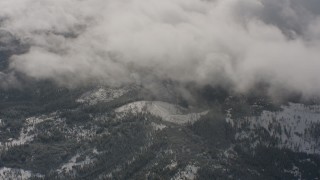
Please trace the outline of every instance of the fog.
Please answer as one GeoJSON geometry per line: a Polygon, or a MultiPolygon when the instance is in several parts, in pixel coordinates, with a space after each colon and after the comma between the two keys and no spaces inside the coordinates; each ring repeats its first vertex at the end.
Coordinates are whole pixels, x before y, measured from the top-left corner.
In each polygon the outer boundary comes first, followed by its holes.
{"type": "MultiPolygon", "coordinates": [[[[270,94],[283,90],[290,92],[298,92],[308,97],[320,94],[320,1],[316,0],[160,0],[11,0],[9,1],[0,1],[0,28],[2,32],[9,32],[23,45],[29,47],[26,51],[14,54],[9,57],[9,68],[0,74],[3,82],[7,87],[12,78],[12,83],[17,83],[14,75],[18,73],[35,80],[51,80],[62,86],[79,86],[90,83],[100,83],[112,86],[116,86],[132,83],[138,83],[147,84],[156,80],[170,80],[182,83],[193,83],[198,85],[227,86],[236,92],[245,92],[252,89],[260,81],[268,84],[270,94]]],[[[5,49],[15,46],[10,40],[0,33],[0,42],[5,49]]]]}

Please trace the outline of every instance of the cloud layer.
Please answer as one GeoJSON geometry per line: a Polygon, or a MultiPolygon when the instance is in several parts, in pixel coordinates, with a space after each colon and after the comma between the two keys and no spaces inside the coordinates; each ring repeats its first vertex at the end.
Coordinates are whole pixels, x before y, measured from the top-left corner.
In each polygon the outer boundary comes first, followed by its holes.
{"type": "Polygon", "coordinates": [[[10,71],[18,72],[35,79],[46,79],[53,80],[62,85],[70,85],[75,86],[90,82],[97,82],[112,85],[124,84],[138,81],[144,83],[153,78],[162,79],[169,79],[183,83],[191,82],[201,85],[216,85],[227,84],[237,91],[245,91],[251,88],[258,82],[262,81],[269,84],[271,92],[281,89],[300,92],[307,96],[320,95],[320,2],[315,0],[164,0],[12,0],[8,1],[0,1],[0,30],[9,32],[22,42],[30,47],[26,53],[10,56],[10,71]]]}

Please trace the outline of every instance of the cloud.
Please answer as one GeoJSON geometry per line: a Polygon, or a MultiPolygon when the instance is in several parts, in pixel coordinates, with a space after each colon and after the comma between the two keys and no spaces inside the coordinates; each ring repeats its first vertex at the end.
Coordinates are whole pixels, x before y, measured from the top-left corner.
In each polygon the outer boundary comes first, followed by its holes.
{"type": "Polygon", "coordinates": [[[168,79],[184,83],[192,82],[201,85],[215,85],[228,84],[233,90],[242,92],[251,89],[257,83],[262,81],[270,84],[270,93],[282,89],[299,92],[307,96],[319,95],[320,89],[320,76],[318,68],[320,67],[320,3],[315,0],[210,0],[54,0],[13,0],[0,2],[1,29],[9,32],[30,48],[27,52],[10,56],[10,71],[22,73],[29,77],[36,79],[50,79],[62,85],[77,86],[90,82],[105,83],[109,85],[119,85],[134,82],[147,83],[150,78],[161,79],[168,79]]]}

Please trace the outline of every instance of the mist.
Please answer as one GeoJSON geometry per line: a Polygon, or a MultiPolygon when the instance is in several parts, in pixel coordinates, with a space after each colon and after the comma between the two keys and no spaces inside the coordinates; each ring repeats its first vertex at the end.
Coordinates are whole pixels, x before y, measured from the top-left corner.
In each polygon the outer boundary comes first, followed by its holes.
{"type": "Polygon", "coordinates": [[[160,0],[24,0],[12,0],[8,1],[0,1],[0,31],[6,33],[0,33],[0,49],[16,48],[17,40],[22,47],[29,47],[24,51],[13,51],[8,58],[8,66],[1,74],[2,86],[18,83],[14,75],[18,73],[35,80],[51,80],[62,86],[79,86],[90,83],[98,83],[113,86],[118,86],[133,83],[148,84],[156,80],[170,80],[182,83],[193,83],[199,86],[226,86],[237,92],[246,92],[255,87],[257,83],[263,82],[268,84],[268,90],[271,95],[279,91],[296,92],[300,93],[307,97],[320,96],[320,1],[313,0],[160,0]],[[5,38],[8,32],[12,35],[16,41],[5,38]]]}

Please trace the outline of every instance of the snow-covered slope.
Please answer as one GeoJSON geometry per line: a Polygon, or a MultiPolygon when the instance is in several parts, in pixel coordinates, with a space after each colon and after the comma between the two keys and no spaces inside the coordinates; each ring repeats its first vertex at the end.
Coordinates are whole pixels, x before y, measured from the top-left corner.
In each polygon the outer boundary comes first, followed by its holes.
{"type": "Polygon", "coordinates": [[[139,101],[131,103],[130,103],[120,107],[115,110],[115,112],[120,113],[133,112],[131,113],[147,112],[151,113],[153,115],[161,117],[164,121],[166,121],[178,124],[194,123],[196,121],[203,115],[207,114],[208,111],[206,111],[198,113],[184,113],[188,111],[187,110],[177,105],[171,104],[166,102],[156,101],[139,101]]]}
{"type": "Polygon", "coordinates": [[[26,119],[23,128],[21,129],[19,137],[17,139],[9,138],[8,141],[3,144],[0,142],[0,147],[6,150],[10,147],[16,146],[18,145],[22,145],[27,143],[33,141],[33,140],[35,136],[36,135],[35,130],[36,125],[46,121],[52,120],[56,118],[56,113],[51,113],[51,114],[47,116],[45,115],[37,117],[31,117],[26,119]]]}
{"type": "Polygon", "coordinates": [[[320,155],[320,143],[319,139],[315,139],[311,134],[310,135],[312,126],[320,123],[320,106],[307,106],[300,104],[289,103],[289,106],[282,106],[282,111],[277,112],[263,111],[261,115],[257,117],[257,116],[248,117],[243,120],[233,120],[231,117],[230,112],[227,113],[227,122],[234,126],[235,122],[237,127],[240,131],[236,133],[236,139],[241,140],[249,139],[252,143],[252,145],[256,145],[259,141],[264,140],[257,137],[257,129],[264,129],[270,136],[278,141],[276,145],[280,148],[288,148],[296,152],[315,153],[320,155]]]}

